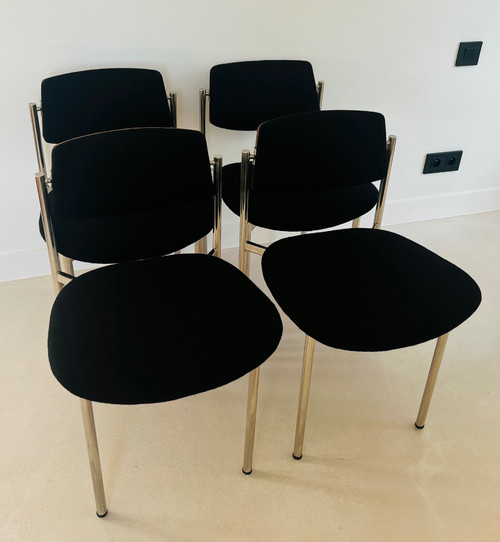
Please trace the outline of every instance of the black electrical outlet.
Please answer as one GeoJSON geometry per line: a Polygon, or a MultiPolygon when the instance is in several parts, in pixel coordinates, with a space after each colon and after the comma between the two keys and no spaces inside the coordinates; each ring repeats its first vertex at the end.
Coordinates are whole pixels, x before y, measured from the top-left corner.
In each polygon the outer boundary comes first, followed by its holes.
{"type": "Polygon", "coordinates": [[[423,172],[425,174],[453,171],[458,171],[463,151],[453,151],[438,153],[427,154],[423,172]]]}
{"type": "Polygon", "coordinates": [[[481,41],[477,41],[475,42],[460,42],[459,49],[457,55],[455,66],[470,66],[477,65],[483,42],[481,41]]]}

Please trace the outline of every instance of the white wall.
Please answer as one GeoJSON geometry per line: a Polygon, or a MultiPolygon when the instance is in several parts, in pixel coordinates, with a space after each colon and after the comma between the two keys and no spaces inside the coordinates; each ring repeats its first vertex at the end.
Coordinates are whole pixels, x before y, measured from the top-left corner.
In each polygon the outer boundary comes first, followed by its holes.
{"type": "MultiPolygon", "coordinates": [[[[0,281],[48,272],[47,259],[37,229],[38,211],[34,185],[36,163],[27,103],[39,99],[40,80],[48,76],[68,71],[105,66],[153,67],[162,71],[167,87],[179,92],[179,126],[198,128],[198,89],[208,85],[208,69],[215,63],[238,60],[272,58],[303,58],[312,61],[317,78],[326,81],[323,107],[377,110],[385,114],[389,132],[399,136],[384,224],[500,209],[500,2],[496,0],[263,0],[91,0],[76,2],[69,0],[46,0],[42,2],[1,0],[0,5],[0,64],[2,68],[0,134],[1,163],[0,234],[0,281]],[[465,152],[459,172],[422,176],[425,153],[461,149],[465,152]],[[453,67],[459,41],[485,41],[478,67],[453,67]]],[[[212,128],[208,136],[212,153],[222,153],[226,163],[238,159],[240,150],[254,146],[252,134],[228,134],[212,128]]],[[[227,211],[224,221],[226,247],[235,243],[236,217],[227,211]]]]}

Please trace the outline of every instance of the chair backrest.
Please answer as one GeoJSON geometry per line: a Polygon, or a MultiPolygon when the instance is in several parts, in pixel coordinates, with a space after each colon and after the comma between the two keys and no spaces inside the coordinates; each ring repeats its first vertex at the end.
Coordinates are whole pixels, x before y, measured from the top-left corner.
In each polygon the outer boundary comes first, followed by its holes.
{"type": "Polygon", "coordinates": [[[50,143],[57,143],[83,135],[110,130],[137,127],[172,127],[174,123],[161,74],[157,70],[128,68],[105,68],[68,73],[44,79],[41,85],[41,92],[43,123],[43,138],[50,143]]]}
{"type": "Polygon", "coordinates": [[[389,156],[386,146],[386,132],[384,116],[380,113],[361,111],[317,111],[288,116],[268,121],[260,125],[257,131],[255,164],[250,188],[256,192],[267,193],[295,193],[314,192],[363,184],[379,180],[386,176],[389,156]]]}
{"type": "Polygon", "coordinates": [[[211,123],[219,127],[236,130],[256,130],[261,123],[273,118],[306,111],[319,110],[320,106],[312,66],[308,61],[288,60],[259,60],[222,64],[212,67],[210,71],[210,97],[209,114],[211,123]]]}
{"type": "Polygon", "coordinates": [[[150,257],[168,253],[188,245],[207,234],[213,226],[214,190],[206,142],[202,134],[196,131],[167,128],[139,128],[104,132],[80,137],[55,145],[52,155],[52,169],[51,216],[57,249],[60,253],[78,260],[107,263],[150,257]]]}

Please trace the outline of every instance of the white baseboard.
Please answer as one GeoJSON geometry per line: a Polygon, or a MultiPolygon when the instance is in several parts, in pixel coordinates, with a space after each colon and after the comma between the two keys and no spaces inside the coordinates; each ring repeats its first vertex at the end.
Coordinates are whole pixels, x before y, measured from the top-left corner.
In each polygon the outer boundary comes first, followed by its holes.
{"type": "Polygon", "coordinates": [[[490,188],[492,189],[474,190],[451,194],[445,194],[408,199],[388,200],[385,208],[383,224],[388,225],[451,217],[500,210],[500,188],[490,188]]]}
{"type": "MultiPolygon", "coordinates": [[[[451,217],[500,210],[500,188],[487,189],[407,199],[388,200],[386,205],[383,222],[384,227],[396,224],[451,217]]],[[[0,254],[0,282],[20,279],[50,274],[50,270],[46,248],[14,252],[0,254]]],[[[222,248],[232,248],[238,246],[239,234],[239,220],[235,218],[224,219],[222,231],[222,248]]],[[[287,235],[257,228],[252,236],[256,242],[265,243],[271,242],[287,235]]],[[[367,227],[371,225],[372,216],[368,215],[362,219],[361,225],[367,227]]],[[[77,269],[89,268],[89,264],[76,264],[77,269]]]]}
{"type": "MultiPolygon", "coordinates": [[[[488,189],[416,198],[388,200],[385,207],[383,221],[383,226],[460,216],[500,210],[500,188],[488,189]]],[[[223,225],[223,248],[237,247],[239,242],[239,222],[236,218],[232,220],[226,220],[223,225]]],[[[256,228],[251,239],[261,243],[269,243],[289,235],[284,233],[256,228]]],[[[373,212],[361,218],[361,227],[371,227],[373,220],[373,212]]]]}

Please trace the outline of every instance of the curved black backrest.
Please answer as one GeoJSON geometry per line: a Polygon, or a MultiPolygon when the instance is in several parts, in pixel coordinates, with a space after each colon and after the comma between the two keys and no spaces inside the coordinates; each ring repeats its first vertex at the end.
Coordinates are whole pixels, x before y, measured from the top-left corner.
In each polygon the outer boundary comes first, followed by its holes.
{"type": "Polygon", "coordinates": [[[205,235],[213,226],[213,199],[214,191],[206,142],[202,134],[198,131],[169,128],[137,128],[99,133],[70,140],[54,146],[52,157],[52,173],[51,212],[57,246],[60,252],[75,259],[86,261],[113,262],[163,254],[181,248],[205,235]]]}
{"type": "Polygon", "coordinates": [[[288,60],[262,60],[222,64],[214,66],[210,71],[210,122],[219,127],[237,130],[255,130],[263,121],[282,116],[306,111],[319,110],[319,101],[312,66],[308,61],[288,60]]]}
{"type": "Polygon", "coordinates": [[[312,192],[357,185],[379,180],[387,174],[388,154],[386,148],[386,132],[384,116],[380,113],[360,111],[318,111],[284,117],[263,123],[259,128],[257,133],[255,165],[251,187],[255,191],[270,193],[289,193],[312,192]]]}
{"type": "Polygon", "coordinates": [[[157,70],[128,68],[106,68],[68,73],[48,78],[42,81],[41,90],[43,121],[43,138],[50,143],[57,143],[83,135],[110,130],[137,127],[172,127],[173,122],[162,77],[157,70]]]}

